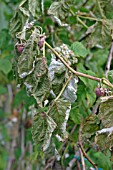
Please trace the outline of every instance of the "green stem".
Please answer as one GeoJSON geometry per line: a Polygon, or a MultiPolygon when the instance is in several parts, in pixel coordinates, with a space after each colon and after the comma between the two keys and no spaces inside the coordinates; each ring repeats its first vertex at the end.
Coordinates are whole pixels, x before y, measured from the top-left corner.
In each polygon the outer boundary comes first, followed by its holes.
{"type": "Polygon", "coordinates": [[[103,19],[104,18],[105,19],[106,18],[101,7],[99,0],[96,0],[99,10],[100,13],[103,19]]]}
{"type": "Polygon", "coordinates": [[[78,17],[77,16],[77,20],[87,29],[90,28],[78,17]]]}
{"type": "Polygon", "coordinates": [[[45,59],[45,42],[44,40],[43,49],[43,56],[45,59]]]}
{"type": "Polygon", "coordinates": [[[56,102],[60,97],[64,91],[70,81],[72,77],[72,74],[67,80],[59,94],[55,99],[54,101],[56,102]]]}
{"type": "MultiPolygon", "coordinates": [[[[88,29],[88,27],[77,15],[77,20],[87,29],[88,29]]],[[[71,12],[73,16],[76,16],[76,15],[70,8],[70,12],[71,12]]]]}
{"type": "Polygon", "coordinates": [[[72,77],[72,75],[70,75],[63,87],[59,94],[58,95],[53,102],[49,109],[47,113],[48,114],[54,105],[55,103],[60,97],[66,88],[72,77]]]}
{"type": "Polygon", "coordinates": [[[102,19],[95,18],[91,17],[83,16],[79,14],[76,15],[79,16],[81,18],[88,19],[94,21],[102,21],[102,19]]]}
{"type": "Polygon", "coordinates": [[[73,73],[78,76],[84,77],[90,79],[95,80],[93,81],[101,82],[102,80],[102,83],[112,88],[113,88],[113,86],[107,79],[103,78],[102,79],[100,78],[89,75],[79,72],[75,71],[73,68],[68,65],[68,63],[55,51],[45,40],[45,45],[57,56],[68,69],[73,73]]]}

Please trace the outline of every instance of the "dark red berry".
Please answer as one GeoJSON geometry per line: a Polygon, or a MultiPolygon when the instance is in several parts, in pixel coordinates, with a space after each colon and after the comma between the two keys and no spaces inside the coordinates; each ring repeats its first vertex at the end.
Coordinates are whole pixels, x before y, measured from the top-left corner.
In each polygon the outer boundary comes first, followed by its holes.
{"type": "Polygon", "coordinates": [[[24,47],[22,45],[21,47],[17,47],[19,48],[17,49],[20,54],[21,54],[24,49],[24,47]]]}
{"type": "Polygon", "coordinates": [[[95,91],[97,97],[104,96],[105,94],[105,89],[103,88],[97,87],[95,91]]]}
{"type": "Polygon", "coordinates": [[[45,40],[46,36],[42,36],[42,38],[41,36],[38,42],[38,46],[41,48],[42,48],[45,40]]]}
{"type": "Polygon", "coordinates": [[[24,45],[23,44],[18,44],[17,47],[18,54],[19,52],[21,54],[24,49],[24,45]]]}

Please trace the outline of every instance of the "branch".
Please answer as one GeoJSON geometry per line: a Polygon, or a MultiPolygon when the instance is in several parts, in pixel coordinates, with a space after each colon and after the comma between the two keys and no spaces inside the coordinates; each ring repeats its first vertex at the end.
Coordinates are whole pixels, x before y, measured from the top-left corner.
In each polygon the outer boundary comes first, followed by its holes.
{"type": "Polygon", "coordinates": [[[12,168],[13,161],[15,160],[15,155],[14,155],[16,144],[16,139],[14,138],[13,137],[11,145],[10,154],[8,161],[7,167],[6,170],[11,170],[12,168]]]}
{"type": "Polygon", "coordinates": [[[113,88],[113,86],[107,79],[103,78],[102,79],[100,78],[89,75],[79,72],[75,71],[73,68],[68,65],[68,64],[63,58],[65,58],[65,57],[62,58],[50,45],[45,41],[45,45],[57,56],[68,69],[73,73],[78,76],[84,77],[90,79],[95,80],[93,81],[101,82],[106,85],[112,88],[113,88]]]}
{"type": "Polygon", "coordinates": [[[112,42],[109,54],[106,66],[106,71],[105,72],[106,78],[108,76],[108,72],[109,72],[112,59],[113,55],[113,42],[112,42]]]}
{"type": "Polygon", "coordinates": [[[45,43],[54,54],[59,58],[62,62],[70,71],[78,76],[86,77],[87,78],[100,82],[101,79],[93,76],[82,73],[75,71],[72,67],[71,68],[65,60],[64,62],[64,59],[51,47],[46,41],[45,43]]]}
{"type": "Polygon", "coordinates": [[[81,159],[82,166],[82,170],[86,170],[85,165],[83,154],[81,148],[79,146],[79,150],[81,159]]]}
{"type": "Polygon", "coordinates": [[[89,28],[77,15],[77,19],[87,30],[89,28]]]}
{"type": "Polygon", "coordinates": [[[88,156],[83,147],[82,143],[82,139],[81,135],[83,126],[83,124],[81,123],[79,131],[79,146],[84,156],[85,157],[86,157],[88,161],[92,164],[95,169],[98,170],[97,166],[96,165],[88,156]]]}

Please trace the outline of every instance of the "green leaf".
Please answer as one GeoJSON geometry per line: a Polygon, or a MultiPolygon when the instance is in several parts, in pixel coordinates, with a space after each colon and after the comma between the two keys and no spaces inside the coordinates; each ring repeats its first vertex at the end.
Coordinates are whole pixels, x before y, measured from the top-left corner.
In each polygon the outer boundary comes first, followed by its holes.
{"type": "Polygon", "coordinates": [[[33,16],[34,17],[38,17],[38,16],[40,12],[40,4],[38,0],[28,0],[29,10],[33,16]]]}
{"type": "Polygon", "coordinates": [[[5,4],[5,2],[0,2],[0,30],[1,30],[8,27],[8,21],[6,15],[9,14],[10,14],[10,10],[8,6],[8,5],[5,4]]]}
{"type": "Polygon", "coordinates": [[[38,51],[32,50],[35,48],[36,44],[35,40],[36,40],[34,35],[33,37],[33,33],[32,35],[28,40],[24,49],[22,53],[18,58],[18,73],[20,78],[24,78],[33,72],[35,61],[35,56],[37,55],[36,52],[38,53],[38,51]]]}
{"type": "Polygon", "coordinates": [[[44,152],[45,151],[49,148],[51,142],[52,134],[54,131],[56,127],[56,124],[51,117],[50,117],[43,112],[44,113],[41,113],[34,115],[33,121],[33,125],[32,130],[33,139],[37,144],[41,144],[44,152]]]}
{"type": "Polygon", "coordinates": [[[108,78],[111,83],[113,83],[113,70],[110,70],[108,73],[108,78]]]}
{"type": "Polygon", "coordinates": [[[86,139],[88,138],[88,140],[91,136],[96,134],[97,130],[99,130],[99,124],[100,122],[97,115],[91,114],[93,115],[91,115],[88,117],[86,119],[83,126],[82,136],[86,139]]]}
{"type": "Polygon", "coordinates": [[[104,20],[104,18],[101,22],[97,22],[93,27],[91,34],[90,33],[88,37],[87,35],[86,41],[87,39],[88,47],[90,48],[95,47],[93,46],[99,45],[103,47],[109,47],[112,41],[112,34],[111,34],[113,27],[113,21],[108,19],[104,20]]]}
{"type": "Polygon", "coordinates": [[[102,124],[104,128],[108,128],[113,126],[113,113],[112,115],[113,111],[113,96],[104,96],[106,97],[101,97],[101,104],[99,110],[99,115],[98,116],[101,121],[102,124]]]}
{"type": "Polygon", "coordinates": [[[20,83],[25,85],[28,93],[36,99],[37,103],[39,103],[41,104],[46,98],[49,94],[51,86],[50,80],[48,74],[48,69],[47,62],[45,56],[44,58],[42,53],[41,55],[40,52],[38,48],[38,39],[36,36],[36,32],[40,31],[37,29],[34,30],[34,31],[28,40],[27,39],[26,45],[22,53],[17,59],[18,60],[16,64],[15,63],[15,68],[17,67],[17,69],[15,69],[17,76],[18,75],[20,83]]]}
{"type": "Polygon", "coordinates": [[[25,11],[24,8],[21,8],[21,10],[19,9],[16,10],[14,15],[10,22],[10,33],[13,38],[16,38],[16,34],[21,31],[22,31],[23,28],[27,19],[29,14],[27,14],[29,13],[25,11]]]}
{"type": "Polygon", "coordinates": [[[72,108],[70,112],[70,119],[76,124],[80,124],[82,119],[82,115],[79,113],[79,110],[76,106],[72,108]]]}
{"type": "Polygon", "coordinates": [[[51,115],[51,117],[55,122],[57,126],[56,133],[57,134],[60,136],[61,136],[62,140],[66,139],[67,138],[66,125],[69,117],[69,113],[71,108],[71,105],[69,101],[65,100],[62,98],[60,99],[59,99],[56,101],[55,102],[49,114],[50,117],[51,115]]]}
{"type": "Polygon", "coordinates": [[[68,6],[65,2],[61,1],[59,2],[53,2],[50,7],[48,11],[49,14],[51,15],[58,16],[56,17],[60,18],[64,19],[67,14],[68,10],[68,6]]]}
{"type": "Polygon", "coordinates": [[[0,85],[0,96],[2,94],[6,94],[7,92],[7,90],[4,86],[0,85]]]}
{"type": "Polygon", "coordinates": [[[31,105],[36,103],[35,99],[33,97],[27,96],[26,91],[25,89],[21,89],[18,93],[17,92],[14,98],[14,104],[13,102],[14,106],[14,107],[18,107],[21,103],[22,105],[22,102],[24,102],[24,106],[25,106],[27,110],[30,105],[31,107],[31,105]]]}
{"type": "Polygon", "coordinates": [[[0,59],[0,71],[2,71],[6,74],[7,74],[11,71],[12,67],[12,65],[10,61],[6,59],[0,59]]]}
{"type": "Polygon", "coordinates": [[[83,57],[84,58],[88,55],[88,51],[81,42],[74,42],[71,46],[71,50],[74,52],[75,56],[79,57],[83,57]]]}

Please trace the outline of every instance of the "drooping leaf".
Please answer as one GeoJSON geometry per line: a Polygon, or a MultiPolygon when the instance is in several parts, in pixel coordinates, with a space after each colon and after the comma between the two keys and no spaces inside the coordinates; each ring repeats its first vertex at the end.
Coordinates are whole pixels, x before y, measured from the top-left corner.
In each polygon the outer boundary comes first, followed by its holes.
{"type": "Polygon", "coordinates": [[[67,87],[63,93],[63,97],[67,100],[68,100],[72,103],[74,103],[77,98],[76,91],[77,93],[77,85],[78,81],[77,77],[73,77],[70,81],[67,87]]]}
{"type": "Polygon", "coordinates": [[[58,134],[62,139],[63,140],[67,138],[66,126],[68,118],[69,118],[69,114],[71,107],[71,105],[69,101],[65,100],[62,98],[60,99],[59,99],[56,101],[55,101],[54,105],[51,110],[49,114],[50,117],[51,115],[51,117],[55,122],[57,126],[56,134],[58,134]]]}
{"type": "Polygon", "coordinates": [[[113,146],[113,135],[109,135],[106,133],[103,134],[100,134],[95,137],[95,141],[98,146],[98,148],[99,150],[104,152],[105,154],[109,148],[110,151],[113,146]]]}
{"type": "Polygon", "coordinates": [[[13,17],[10,22],[10,33],[13,38],[15,38],[17,33],[21,31],[23,28],[28,18],[28,16],[24,14],[22,10],[18,9],[17,10],[16,12],[15,10],[15,15],[13,17]]]}
{"type": "Polygon", "coordinates": [[[30,38],[28,40],[21,55],[19,56],[18,61],[18,73],[20,78],[24,78],[32,73],[34,69],[35,65],[35,59],[37,55],[38,57],[38,51],[34,50],[35,49],[37,44],[36,41],[35,36],[32,34],[30,38]]]}
{"type": "Polygon", "coordinates": [[[64,19],[66,15],[67,10],[68,12],[68,7],[65,2],[61,1],[57,2],[53,2],[50,7],[48,11],[49,14],[51,15],[58,16],[56,17],[60,18],[64,19]]]}
{"type": "MultiPolygon", "coordinates": [[[[58,59],[56,57],[52,52],[51,57],[52,55],[51,61],[49,67],[49,72],[50,78],[52,82],[52,88],[55,95],[58,95],[59,91],[62,89],[63,85],[64,83],[65,85],[65,80],[66,74],[68,78],[68,74],[69,74],[67,69],[63,63],[58,59]]],[[[64,57],[66,61],[69,65],[77,63],[77,59],[74,54],[69,48],[66,44],[62,44],[60,47],[56,47],[55,50],[63,56],[61,57],[64,57]]],[[[73,82],[73,86],[76,92],[76,87],[75,87],[77,82],[78,81],[77,78],[76,78],[72,80],[71,81],[70,85],[73,82]],[[76,81],[76,83],[74,83],[74,80],[76,81]]],[[[67,92],[67,91],[68,90],[64,91],[67,92]]],[[[75,95],[74,98],[76,98],[75,95]]]]}
{"type": "Polygon", "coordinates": [[[94,135],[95,135],[97,131],[98,129],[99,131],[99,126],[100,120],[99,120],[97,115],[89,115],[91,116],[87,117],[84,123],[83,128],[83,132],[82,130],[83,135],[82,136],[86,139],[92,138],[90,137],[94,135]]]}
{"type": "Polygon", "coordinates": [[[40,12],[40,5],[38,0],[28,0],[29,10],[33,16],[34,17],[38,17],[38,16],[40,12]]]}
{"type": "Polygon", "coordinates": [[[112,38],[112,34],[111,34],[113,27],[112,20],[108,19],[104,20],[104,18],[102,21],[98,22],[95,24],[91,33],[90,35],[89,33],[89,35],[86,40],[87,40],[87,41],[89,48],[91,48],[97,45],[99,45],[103,47],[109,47],[110,43],[111,45],[112,38]]]}
{"type": "Polygon", "coordinates": [[[104,128],[109,128],[113,126],[113,96],[107,96],[105,97],[101,97],[101,104],[99,110],[99,116],[98,114],[100,121],[101,119],[101,122],[104,128]]]}
{"type": "Polygon", "coordinates": [[[46,151],[50,145],[52,136],[52,134],[54,131],[56,127],[56,124],[51,117],[47,116],[46,113],[42,112],[44,113],[39,113],[35,115],[34,114],[33,122],[32,133],[34,141],[38,144],[41,144],[42,146],[43,151],[46,151]]]}
{"type": "Polygon", "coordinates": [[[19,83],[24,84],[26,87],[28,94],[32,95],[36,99],[37,103],[41,103],[48,96],[51,86],[50,79],[49,79],[47,62],[45,57],[43,57],[43,55],[39,50],[38,46],[39,34],[38,29],[35,29],[32,34],[27,41],[21,55],[17,57],[17,61],[15,64],[15,69],[16,73],[19,78],[19,83]],[[37,33],[37,38],[36,36],[37,33]]]}

